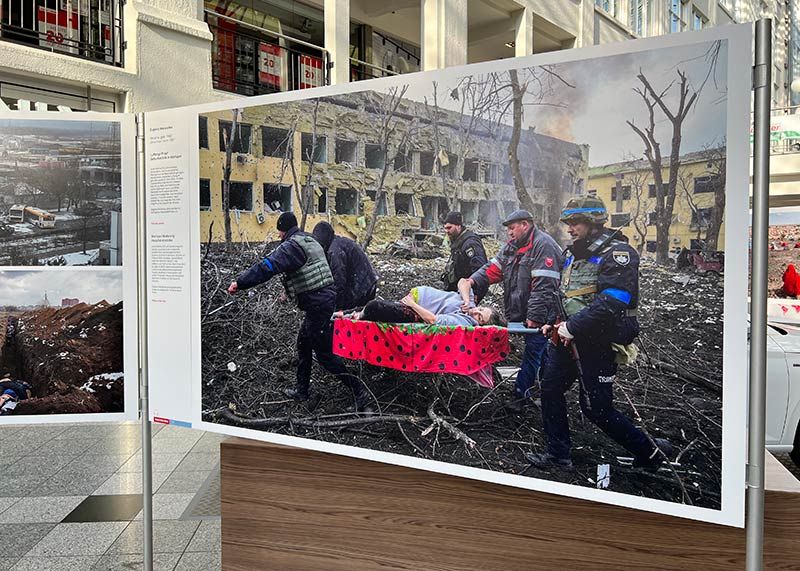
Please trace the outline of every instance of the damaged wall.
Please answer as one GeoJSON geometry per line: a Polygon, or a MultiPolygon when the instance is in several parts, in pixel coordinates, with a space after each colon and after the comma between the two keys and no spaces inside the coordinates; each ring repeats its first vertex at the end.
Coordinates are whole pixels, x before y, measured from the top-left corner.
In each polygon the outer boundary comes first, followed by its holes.
{"type": "MultiPolygon", "coordinates": [[[[300,217],[299,190],[306,182],[311,168],[308,158],[315,114],[318,144],[311,180],[314,198],[307,231],[319,220],[329,220],[339,232],[354,238],[362,238],[374,206],[383,168],[366,167],[388,165],[382,190],[386,193],[375,231],[375,244],[384,244],[396,239],[404,228],[438,228],[448,209],[463,205],[465,210],[474,212],[475,225],[502,234],[501,219],[519,206],[508,168],[509,125],[479,124],[464,143],[461,114],[439,108],[436,115],[422,103],[403,99],[397,109],[385,158],[379,155],[385,135],[381,128],[388,104],[385,95],[373,91],[247,108],[242,111],[239,123],[250,126],[250,141],[243,153],[233,153],[231,181],[249,184],[252,195],[246,209],[231,211],[232,238],[236,241],[262,241],[273,236],[278,213],[263,203],[264,184],[292,185],[291,207],[300,217]],[[275,129],[286,130],[286,143],[276,154],[275,129]],[[269,126],[269,140],[263,140],[261,126],[269,126]],[[466,156],[468,169],[458,155],[459,150],[466,156]]],[[[555,226],[565,196],[581,191],[586,171],[588,148],[527,131],[523,133],[519,154],[528,191],[541,208],[539,218],[547,227],[555,226]]],[[[220,121],[232,121],[232,110],[207,114],[208,148],[200,148],[200,178],[207,181],[211,201],[201,213],[201,240],[224,241],[224,218],[222,210],[222,184],[226,153],[219,135],[220,121]]]]}

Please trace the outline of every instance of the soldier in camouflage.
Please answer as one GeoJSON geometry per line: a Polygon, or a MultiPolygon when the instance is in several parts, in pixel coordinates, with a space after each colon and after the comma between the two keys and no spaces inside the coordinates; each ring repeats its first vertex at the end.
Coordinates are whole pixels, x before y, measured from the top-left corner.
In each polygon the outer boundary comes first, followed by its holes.
{"type": "Polygon", "coordinates": [[[556,343],[549,342],[541,382],[541,404],[543,423],[547,444],[546,453],[527,453],[528,460],[535,466],[543,469],[572,467],[570,453],[571,445],[565,394],[577,379],[579,383],[579,402],[584,415],[634,456],[634,467],[657,469],[663,459],[671,453],[672,447],[667,440],[657,438],[652,440],[614,407],[612,390],[617,370],[617,348],[632,343],[640,330],[636,314],[639,298],[638,268],[639,256],[620,232],[603,227],[609,217],[605,205],[595,195],[571,199],[563,210],[560,220],[567,225],[574,243],[565,250],[560,287],[563,303],[558,325],[543,326],[544,335],[552,335],[554,327],[556,343]]]}
{"type": "Polygon", "coordinates": [[[356,411],[372,412],[369,393],[358,378],[348,372],[342,360],[332,353],[332,326],[330,318],[335,308],[336,292],[332,275],[323,249],[312,236],[298,230],[296,216],[290,212],[280,214],[277,227],[282,242],[271,254],[238,276],[228,289],[229,294],[233,294],[268,281],[278,274],[284,274],[287,293],[296,300],[299,309],[306,312],[297,337],[298,365],[296,376],[296,387],[284,390],[288,397],[308,402],[312,410],[320,399],[310,393],[310,380],[314,352],[319,363],[353,391],[356,411]]]}

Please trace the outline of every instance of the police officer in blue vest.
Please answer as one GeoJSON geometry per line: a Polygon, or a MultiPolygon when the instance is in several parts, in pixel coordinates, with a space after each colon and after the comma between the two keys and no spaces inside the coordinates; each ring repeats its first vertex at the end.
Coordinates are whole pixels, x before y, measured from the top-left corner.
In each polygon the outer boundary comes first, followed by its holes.
{"type": "Polygon", "coordinates": [[[333,278],[323,249],[312,236],[299,230],[295,214],[285,211],[279,218],[276,226],[282,242],[271,254],[238,276],[228,289],[229,294],[233,294],[268,281],[278,274],[284,274],[287,293],[296,300],[299,309],[306,312],[297,337],[298,365],[296,376],[296,388],[284,390],[289,397],[302,402],[309,402],[309,408],[313,409],[320,398],[310,393],[310,379],[314,353],[322,366],[352,390],[355,401],[355,410],[362,412],[372,412],[369,393],[359,379],[348,372],[342,360],[332,353],[332,326],[330,318],[335,309],[336,295],[333,278]]]}
{"type": "Polygon", "coordinates": [[[551,336],[541,382],[541,407],[547,446],[545,453],[530,453],[525,456],[536,468],[572,468],[570,453],[571,445],[565,394],[577,380],[579,384],[579,402],[584,415],[614,440],[632,454],[635,466],[655,470],[673,450],[668,440],[657,438],[652,440],[614,407],[612,390],[617,370],[618,355],[625,353],[624,346],[632,343],[639,331],[636,314],[639,298],[638,268],[639,256],[620,232],[603,227],[609,216],[603,202],[594,195],[571,199],[563,210],[560,220],[566,224],[574,243],[565,250],[560,286],[563,308],[559,324],[542,327],[544,335],[551,336]]]}

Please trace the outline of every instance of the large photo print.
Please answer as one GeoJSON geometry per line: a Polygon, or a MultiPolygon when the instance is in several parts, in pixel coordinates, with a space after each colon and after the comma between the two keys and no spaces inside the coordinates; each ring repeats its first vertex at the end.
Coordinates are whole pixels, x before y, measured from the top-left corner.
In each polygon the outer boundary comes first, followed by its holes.
{"type": "MultiPolygon", "coordinates": [[[[679,505],[693,515],[723,509],[726,477],[740,481],[744,467],[730,465],[730,431],[723,440],[723,400],[743,404],[744,368],[730,375],[730,353],[745,354],[745,283],[730,272],[746,263],[746,251],[727,251],[732,210],[738,224],[746,214],[746,179],[728,181],[732,160],[745,161],[744,141],[729,149],[729,39],[717,39],[642,51],[537,65],[526,63],[416,75],[413,81],[372,82],[369,89],[326,90],[325,95],[200,113],[198,129],[200,312],[203,421],[408,457],[433,470],[445,464],[466,468],[445,471],[563,493],[567,484],[577,495],[640,507],[679,505]],[[743,331],[729,335],[732,322],[743,331]]],[[[735,507],[730,521],[741,521],[741,506],[735,507]]]]}

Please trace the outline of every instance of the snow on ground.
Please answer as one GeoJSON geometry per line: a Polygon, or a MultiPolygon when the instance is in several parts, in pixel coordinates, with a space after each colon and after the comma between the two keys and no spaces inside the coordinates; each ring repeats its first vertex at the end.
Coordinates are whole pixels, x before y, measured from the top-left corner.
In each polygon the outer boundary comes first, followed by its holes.
{"type": "Polygon", "coordinates": [[[35,228],[26,223],[19,223],[17,224],[13,224],[9,226],[14,230],[14,234],[29,234],[35,232],[35,228]]]}
{"type": "Polygon", "coordinates": [[[99,249],[87,249],[85,254],[82,252],[71,253],[39,259],[40,264],[46,264],[49,262],[55,262],[63,258],[66,266],[82,266],[89,265],[99,257],[99,249]]]}

